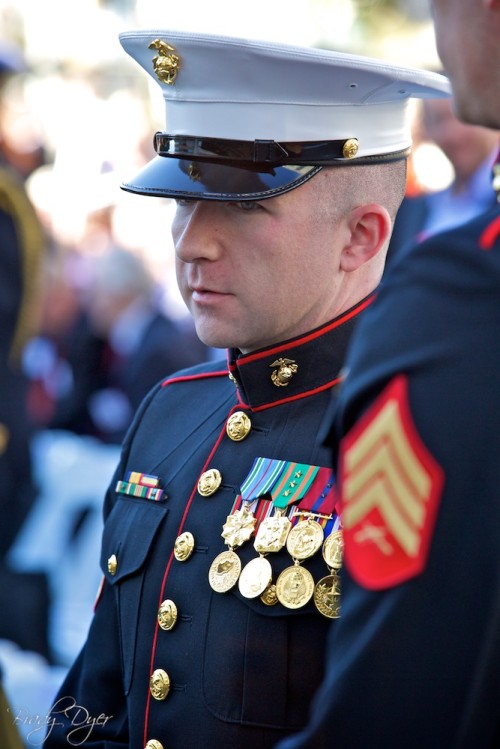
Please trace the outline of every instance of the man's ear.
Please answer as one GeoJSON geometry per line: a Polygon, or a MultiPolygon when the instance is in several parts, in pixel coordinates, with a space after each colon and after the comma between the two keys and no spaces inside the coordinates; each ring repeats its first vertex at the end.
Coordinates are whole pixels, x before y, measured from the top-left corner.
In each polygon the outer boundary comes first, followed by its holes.
{"type": "Polygon", "coordinates": [[[349,219],[350,241],[346,244],[341,253],[340,262],[341,269],[346,272],[352,272],[371,259],[385,246],[391,234],[392,224],[388,211],[382,206],[374,203],[360,206],[352,211],[349,219]]]}

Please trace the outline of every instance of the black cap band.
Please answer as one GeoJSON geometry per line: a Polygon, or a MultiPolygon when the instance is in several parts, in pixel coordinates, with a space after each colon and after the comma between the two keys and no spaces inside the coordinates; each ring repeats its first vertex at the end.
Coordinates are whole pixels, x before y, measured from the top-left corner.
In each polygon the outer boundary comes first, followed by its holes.
{"type": "Polygon", "coordinates": [[[177,136],[157,131],[154,137],[154,147],[157,154],[162,156],[211,161],[242,162],[253,164],[280,165],[320,165],[340,161],[348,161],[357,154],[357,138],[352,138],[332,141],[308,142],[288,142],[282,143],[271,140],[263,140],[247,141],[201,137],[177,136]]]}

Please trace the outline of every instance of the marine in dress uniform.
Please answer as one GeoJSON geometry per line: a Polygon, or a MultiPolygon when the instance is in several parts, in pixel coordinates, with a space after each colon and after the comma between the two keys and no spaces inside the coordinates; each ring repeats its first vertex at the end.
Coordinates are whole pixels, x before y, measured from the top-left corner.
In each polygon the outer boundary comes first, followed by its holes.
{"type": "Polygon", "coordinates": [[[0,378],[2,386],[2,397],[0,403],[0,502],[4,510],[5,521],[0,532],[0,554],[5,555],[33,501],[35,494],[31,473],[31,460],[29,449],[31,430],[26,410],[27,382],[22,370],[20,358],[22,347],[33,330],[33,303],[36,291],[36,283],[44,248],[43,233],[33,208],[19,179],[10,168],[0,162],[0,233],[1,243],[0,266],[0,286],[1,294],[0,311],[2,323],[0,327],[0,378]]]}
{"type": "MultiPolygon", "coordinates": [[[[36,305],[39,279],[46,247],[46,238],[40,221],[26,191],[23,177],[4,155],[5,148],[0,147],[0,271],[0,515],[2,519],[0,527],[0,607],[4,613],[0,625],[0,639],[11,640],[23,647],[48,655],[47,629],[48,592],[45,576],[39,573],[27,574],[14,571],[7,560],[8,553],[36,498],[36,488],[32,465],[31,444],[33,430],[27,411],[27,396],[28,382],[22,368],[22,350],[36,327],[36,305]]],[[[0,40],[0,108],[6,95],[5,87],[10,80],[24,69],[24,62],[18,50],[0,40]]],[[[5,140],[0,133],[0,142],[5,140]]]]}
{"type": "MultiPolygon", "coordinates": [[[[6,518],[0,533],[0,556],[5,556],[34,499],[35,490],[31,472],[30,440],[32,431],[29,421],[26,407],[27,393],[27,380],[22,371],[21,356],[23,347],[34,330],[35,324],[34,305],[36,301],[37,285],[46,242],[42,228],[19,175],[0,158],[0,238],[1,242],[0,263],[0,375],[2,397],[0,403],[0,502],[6,518]]],[[[0,60],[0,79],[3,65],[0,60]]]]}
{"type": "MultiPolygon", "coordinates": [[[[208,363],[180,372],[158,384],[144,400],[125,439],[121,459],[106,496],[101,564],[105,579],[86,644],[59,693],[47,728],[46,749],[78,742],[89,748],[172,749],[201,747],[264,748],[305,725],[312,696],[322,677],[325,640],[331,624],[338,620],[343,543],[329,452],[316,438],[333,391],[338,385],[349,337],[361,311],[372,301],[369,293],[352,306],[306,333],[254,350],[229,349],[227,361],[208,363]]],[[[405,158],[410,142],[404,115],[409,96],[447,96],[448,84],[443,77],[337,53],[186,33],[143,31],[122,34],[122,46],[160,85],[167,104],[168,132],[155,135],[157,155],[125,189],[138,193],[197,200],[231,202],[260,202],[303,185],[325,166],[405,158]],[[367,101],[372,121],[367,129],[367,101]]]]}
{"type": "MultiPolygon", "coordinates": [[[[343,616],[329,643],[326,675],[306,734],[279,744],[280,749],[363,748],[493,749],[500,746],[500,501],[500,392],[498,387],[500,311],[497,298],[500,285],[500,211],[497,207],[459,228],[450,230],[401,253],[389,270],[376,299],[360,323],[346,362],[348,373],[330,420],[330,445],[335,456],[340,435],[339,496],[344,527],[343,616]]],[[[494,186],[500,194],[500,165],[495,166],[494,186]]]]}

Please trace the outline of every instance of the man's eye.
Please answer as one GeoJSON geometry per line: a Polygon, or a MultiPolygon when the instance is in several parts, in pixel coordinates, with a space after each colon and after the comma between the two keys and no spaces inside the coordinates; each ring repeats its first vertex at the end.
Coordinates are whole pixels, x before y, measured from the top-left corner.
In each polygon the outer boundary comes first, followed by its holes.
{"type": "Polygon", "coordinates": [[[238,202],[231,202],[229,205],[233,206],[238,209],[243,211],[250,212],[254,211],[260,208],[259,202],[253,201],[240,201],[238,202]]]}

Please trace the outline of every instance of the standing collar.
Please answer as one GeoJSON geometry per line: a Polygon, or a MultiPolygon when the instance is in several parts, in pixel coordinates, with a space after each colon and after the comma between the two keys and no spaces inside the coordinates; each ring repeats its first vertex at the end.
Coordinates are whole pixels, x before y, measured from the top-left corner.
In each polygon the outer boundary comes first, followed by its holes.
{"type": "Polygon", "coordinates": [[[231,377],[237,385],[241,401],[255,410],[261,410],[303,398],[333,387],[342,379],[341,371],[344,363],[348,343],[360,312],[368,306],[375,296],[371,295],[333,320],[303,335],[273,346],[243,355],[236,349],[229,350],[229,369],[231,377]]]}

